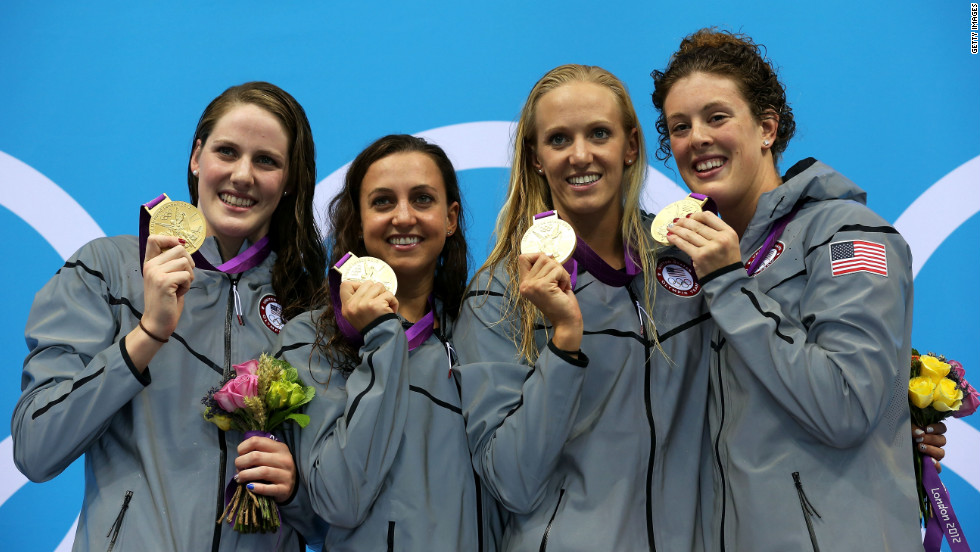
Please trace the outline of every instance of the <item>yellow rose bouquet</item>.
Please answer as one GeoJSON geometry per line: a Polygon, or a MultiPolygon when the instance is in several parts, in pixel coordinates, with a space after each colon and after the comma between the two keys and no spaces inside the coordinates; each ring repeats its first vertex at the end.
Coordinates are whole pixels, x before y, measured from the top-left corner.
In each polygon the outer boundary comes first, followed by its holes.
{"type": "MultiPolygon", "coordinates": [[[[312,386],[305,386],[298,376],[297,370],[288,363],[263,354],[258,360],[252,360],[234,366],[236,374],[212,390],[201,400],[205,406],[203,417],[225,431],[233,430],[243,433],[243,440],[256,435],[275,439],[271,432],[288,420],[304,428],[309,422],[309,416],[297,411],[314,398],[315,391],[312,386]]],[[[244,533],[265,533],[277,531],[280,526],[278,509],[271,497],[256,494],[233,479],[226,488],[225,509],[217,521],[234,522],[234,530],[244,533]]]]}
{"type": "MultiPolygon", "coordinates": [[[[950,416],[961,418],[974,413],[980,405],[980,393],[967,382],[963,366],[958,362],[933,353],[922,355],[912,349],[909,394],[911,417],[914,424],[922,427],[939,422],[950,416]]],[[[924,546],[927,552],[939,551],[944,535],[953,551],[969,550],[949,500],[948,494],[943,486],[933,463],[924,459],[922,453],[915,453],[915,467],[918,486],[920,514],[926,526],[924,546]]]]}

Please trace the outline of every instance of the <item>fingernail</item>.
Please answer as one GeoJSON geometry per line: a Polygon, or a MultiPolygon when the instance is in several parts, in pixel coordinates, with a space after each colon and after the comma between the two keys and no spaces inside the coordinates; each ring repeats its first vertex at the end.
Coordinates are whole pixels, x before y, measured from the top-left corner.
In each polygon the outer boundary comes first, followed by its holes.
{"type": "Polygon", "coordinates": [[[919,450],[924,452],[926,449],[926,445],[922,444],[920,444],[918,448],[919,448],[919,450]]]}
{"type": "Polygon", "coordinates": [[[184,244],[186,244],[186,241],[182,238],[178,238],[179,243],[183,245],[184,244]]]}
{"type": "Polygon", "coordinates": [[[237,482],[239,478],[239,474],[236,473],[233,478],[236,482],[237,482]]]}
{"type": "MultiPolygon", "coordinates": [[[[666,226],[667,228],[671,228],[675,225],[672,223],[671,223],[666,226]]],[[[676,219],[675,220],[676,222],[676,219]]]]}
{"type": "Polygon", "coordinates": [[[668,231],[666,235],[669,236],[673,235],[673,233],[669,231],[668,231]]]}
{"type": "Polygon", "coordinates": [[[922,443],[924,441],[924,437],[919,437],[915,439],[916,444],[917,443],[922,443]]]}
{"type": "Polygon", "coordinates": [[[680,219],[678,218],[674,218],[672,222],[675,223],[680,219]]]}
{"type": "Polygon", "coordinates": [[[254,490],[254,484],[252,483],[248,483],[246,486],[248,490],[254,490]]]}
{"type": "Polygon", "coordinates": [[[927,426],[925,430],[927,434],[928,433],[934,433],[934,428],[931,426],[927,426]]]}
{"type": "Polygon", "coordinates": [[[913,433],[916,436],[920,436],[924,435],[924,433],[922,429],[918,429],[918,428],[914,430],[913,433]]]}
{"type": "Polygon", "coordinates": [[[685,217],[686,218],[690,218],[692,213],[688,213],[685,217]]]}

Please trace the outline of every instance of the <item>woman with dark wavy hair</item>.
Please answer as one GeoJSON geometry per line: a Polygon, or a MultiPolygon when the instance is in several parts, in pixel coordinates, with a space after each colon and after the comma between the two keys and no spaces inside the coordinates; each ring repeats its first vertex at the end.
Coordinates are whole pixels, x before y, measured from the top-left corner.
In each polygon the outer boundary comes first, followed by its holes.
{"type": "Polygon", "coordinates": [[[346,255],[376,257],[389,265],[398,279],[395,294],[376,281],[342,281],[336,269],[331,272],[327,307],[300,316],[287,324],[281,336],[281,356],[320,384],[316,398],[306,408],[315,424],[296,433],[296,456],[301,480],[310,496],[315,513],[331,526],[324,536],[324,550],[477,550],[480,545],[477,486],[469,459],[458,390],[449,372],[455,357],[450,344],[453,324],[467,279],[467,255],[460,193],[454,169],[442,148],[411,135],[388,135],[376,141],[357,156],[349,168],[343,186],[330,204],[331,263],[348,262],[346,255]]]}
{"type": "Polygon", "coordinates": [[[691,256],[715,327],[710,355],[709,446],[701,456],[706,473],[712,475],[714,501],[702,505],[709,550],[797,551],[802,550],[921,550],[907,391],[909,373],[912,295],[911,253],[907,244],[893,227],[865,206],[866,195],[859,187],[827,165],[811,158],[796,163],[781,177],[776,166],[795,130],[793,114],[772,64],[748,36],[705,28],[685,38],[663,71],[654,71],[653,103],[659,112],[660,158],[674,157],[678,170],[690,189],[713,198],[721,216],[705,211],[675,220],[667,240],[691,256]]]}
{"type": "Polygon", "coordinates": [[[248,470],[254,458],[268,455],[286,463],[264,473],[256,492],[272,496],[287,510],[300,505],[290,500],[295,486],[291,458],[284,443],[256,436],[240,443],[241,434],[223,431],[203,420],[200,399],[231,373],[231,367],[272,350],[283,321],[310,307],[324,279],[325,255],[314,220],[315,152],[308,120],[298,101],[277,86],[261,81],[228,88],[205,108],[192,138],[187,176],[190,194],[206,222],[206,240],[193,257],[182,245],[185,239],[172,236],[118,236],[96,239],[80,248],[36,296],[25,330],[30,351],[24,365],[22,394],[13,415],[14,455],[18,467],[34,482],[52,479],[82,454],[85,458],[85,493],[73,550],[253,550],[298,549],[303,539],[288,526],[280,535],[243,535],[216,521],[224,506],[224,488],[237,469],[248,470]]]}

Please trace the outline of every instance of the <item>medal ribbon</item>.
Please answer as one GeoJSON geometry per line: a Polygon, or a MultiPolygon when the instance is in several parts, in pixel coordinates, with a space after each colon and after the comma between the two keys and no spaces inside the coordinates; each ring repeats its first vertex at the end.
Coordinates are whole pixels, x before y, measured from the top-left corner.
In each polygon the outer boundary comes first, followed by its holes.
{"type": "MultiPolygon", "coordinates": [[[[342,302],[339,295],[339,288],[341,276],[337,270],[330,270],[328,274],[328,282],[330,290],[331,301],[334,309],[334,317],[340,331],[348,341],[358,347],[363,346],[363,337],[357,329],[352,326],[342,314],[342,302]]],[[[434,328],[434,302],[431,294],[428,299],[429,311],[406,331],[410,352],[415,350],[433,334],[434,328]]],[[[333,266],[338,267],[350,256],[346,254],[333,266]]]]}
{"type": "Polygon", "coordinates": [[[703,194],[695,193],[691,192],[688,196],[692,198],[701,201],[705,201],[702,207],[702,210],[706,210],[711,212],[717,215],[717,207],[713,199],[703,194]]]}
{"type": "MultiPolygon", "coordinates": [[[[208,270],[222,272],[228,274],[239,274],[261,264],[268,256],[271,251],[271,244],[268,235],[260,239],[246,250],[226,262],[214,267],[199,250],[192,254],[196,267],[208,270]]],[[[161,195],[140,207],[139,241],[141,265],[142,272],[142,262],[145,258],[146,245],[149,233],[150,210],[165,199],[165,194],[161,195]]]]}
{"type": "Polygon", "coordinates": [[[789,223],[795,216],[803,204],[797,204],[789,213],[777,220],[762,246],[756,254],[752,262],[746,269],[748,275],[752,276],[768,255],[770,251],[789,223]]]}
{"type": "Polygon", "coordinates": [[[623,287],[629,284],[641,271],[636,252],[628,248],[624,251],[625,271],[614,269],[609,265],[581,238],[577,237],[577,245],[572,257],[564,266],[571,276],[571,286],[575,287],[577,280],[578,264],[581,263],[583,268],[604,284],[615,287],[623,287]]]}
{"type": "Polygon", "coordinates": [[[922,457],[922,484],[932,506],[932,515],[926,522],[926,531],[924,539],[924,546],[925,552],[939,552],[944,535],[952,552],[970,552],[970,548],[967,543],[960,524],[953,510],[948,493],[940,478],[933,462],[930,457],[922,457]],[[940,515],[943,519],[941,524],[939,519],[940,515]]]}

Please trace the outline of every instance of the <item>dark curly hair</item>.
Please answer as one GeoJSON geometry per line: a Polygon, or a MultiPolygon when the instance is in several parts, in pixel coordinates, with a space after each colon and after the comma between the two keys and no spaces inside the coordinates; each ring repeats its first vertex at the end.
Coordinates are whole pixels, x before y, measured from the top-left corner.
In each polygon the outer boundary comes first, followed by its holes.
{"type": "MultiPolygon", "coordinates": [[[[458,313],[468,278],[468,256],[464,230],[465,224],[460,189],[453,165],[442,148],[415,136],[401,134],[384,136],[370,145],[353,160],[346,174],[343,187],[329,203],[330,229],[328,235],[331,267],[347,252],[360,256],[368,255],[361,234],[360,194],[363,180],[370,167],[376,162],[393,154],[417,152],[429,156],[437,166],[444,184],[448,204],[460,203],[456,231],[447,238],[437,262],[432,293],[441,303],[443,315],[454,319],[458,313]]],[[[357,347],[345,339],[338,329],[333,305],[329,298],[329,288],[322,291],[325,307],[317,323],[316,349],[333,360],[335,367],[348,374],[360,362],[357,347]]]]}
{"type": "Polygon", "coordinates": [[[743,34],[709,28],[703,28],[686,37],[681,41],[678,51],[672,55],[664,71],[655,70],[651,74],[654,81],[653,104],[658,112],[656,127],[659,134],[659,147],[655,154],[662,161],[666,162],[671,156],[669,131],[664,110],[664,102],[673,85],[680,80],[697,72],[712,73],[726,76],[734,80],[756,119],[760,121],[775,113],[778,117],[777,135],[771,150],[774,162],[778,161],[795,132],[795,125],[792,110],[787,101],[785,88],[779,80],[773,64],[764,54],[764,46],[757,45],[751,38],[743,34]]]}
{"type": "MultiPolygon", "coordinates": [[[[191,143],[191,157],[199,143],[205,144],[218,121],[235,106],[246,104],[255,105],[267,111],[280,121],[290,140],[286,176],[286,189],[294,191],[281,199],[272,216],[268,234],[272,248],[277,256],[272,272],[272,286],[283,308],[282,315],[287,320],[304,311],[313,308],[315,299],[323,285],[326,254],[314,217],[313,199],[316,182],[315,149],[309,122],[302,106],[289,94],[277,86],[269,83],[256,81],[230,87],[212,101],[201,115],[191,143]]],[[[188,166],[187,177],[191,203],[198,203],[198,178],[188,166]]]]}

